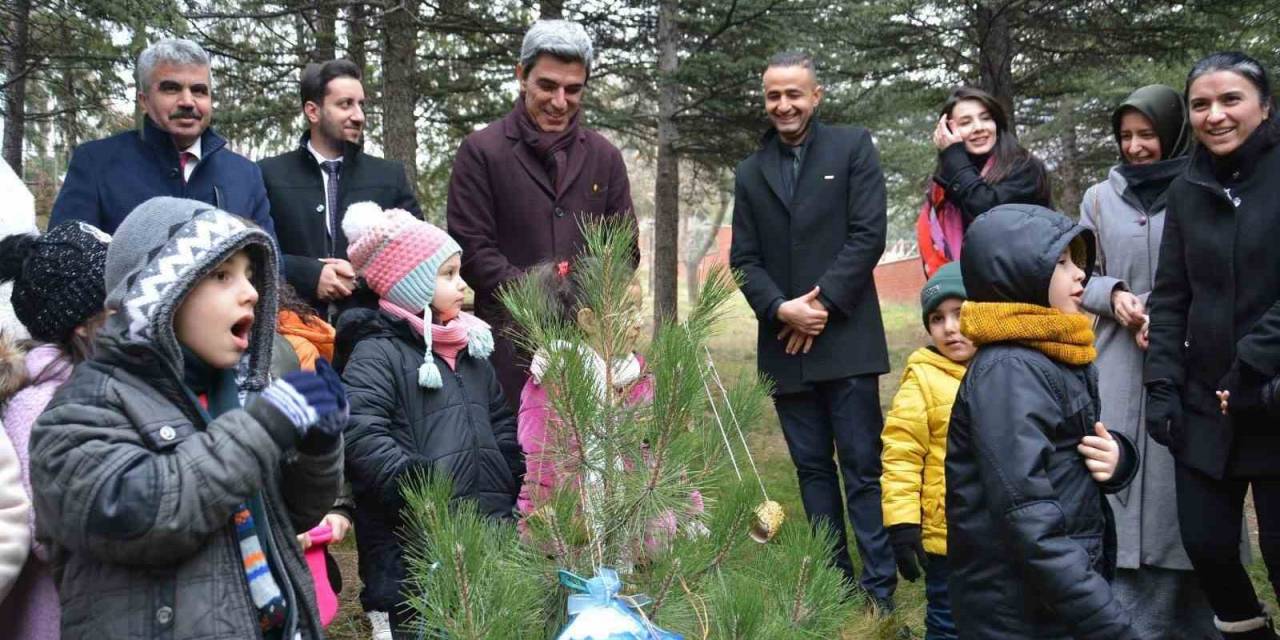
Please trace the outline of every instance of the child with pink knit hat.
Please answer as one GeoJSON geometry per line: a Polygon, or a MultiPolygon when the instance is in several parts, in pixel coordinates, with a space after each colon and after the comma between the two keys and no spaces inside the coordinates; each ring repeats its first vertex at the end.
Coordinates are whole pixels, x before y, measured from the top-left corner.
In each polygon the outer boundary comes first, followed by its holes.
{"type": "Polygon", "coordinates": [[[499,519],[512,519],[517,491],[524,473],[524,460],[516,436],[516,424],[488,358],[494,345],[488,324],[461,310],[467,284],[459,276],[461,249],[444,231],[399,209],[382,210],[374,203],[357,203],[346,211],[343,222],[350,262],[380,299],[378,310],[353,309],[340,316],[338,331],[339,350],[352,345],[349,358],[340,364],[350,403],[350,421],[345,434],[347,471],[357,505],[356,524],[364,609],[389,611],[394,633],[408,631],[402,608],[407,594],[399,592],[405,569],[399,536],[402,481],[423,474],[445,474],[451,479],[455,498],[474,499],[482,512],[499,519]]]}

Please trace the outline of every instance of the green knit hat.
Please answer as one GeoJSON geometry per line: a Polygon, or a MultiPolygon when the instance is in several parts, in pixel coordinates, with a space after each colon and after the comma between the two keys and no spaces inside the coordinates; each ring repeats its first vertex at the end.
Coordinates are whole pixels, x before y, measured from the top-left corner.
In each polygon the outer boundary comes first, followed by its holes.
{"type": "Polygon", "coordinates": [[[921,292],[922,319],[927,330],[929,315],[940,306],[942,302],[950,298],[966,299],[967,297],[961,273],[959,261],[944,264],[926,283],[921,292]]]}

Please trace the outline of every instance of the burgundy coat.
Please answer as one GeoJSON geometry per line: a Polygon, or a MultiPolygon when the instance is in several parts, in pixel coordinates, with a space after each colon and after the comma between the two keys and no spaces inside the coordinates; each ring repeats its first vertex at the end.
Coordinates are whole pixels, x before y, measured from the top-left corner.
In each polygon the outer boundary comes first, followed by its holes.
{"type": "Polygon", "coordinates": [[[626,168],[619,150],[600,134],[580,126],[577,139],[569,150],[567,174],[558,193],[554,191],[550,177],[531,147],[523,142],[518,123],[520,104],[507,116],[465,137],[455,157],[447,201],[447,230],[463,249],[462,276],[475,291],[475,313],[495,327],[495,351],[490,359],[497,370],[508,403],[515,409],[526,377],[526,363],[518,362],[512,343],[505,335],[509,322],[496,297],[498,289],[538,263],[571,259],[585,248],[579,224],[590,218],[625,216],[634,230],[636,225],[626,168]]]}

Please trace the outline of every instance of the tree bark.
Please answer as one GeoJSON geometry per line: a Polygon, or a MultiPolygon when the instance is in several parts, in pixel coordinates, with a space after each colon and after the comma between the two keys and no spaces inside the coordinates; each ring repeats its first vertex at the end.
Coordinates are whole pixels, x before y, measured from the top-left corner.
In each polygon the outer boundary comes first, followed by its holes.
{"type": "Polygon", "coordinates": [[[337,41],[336,32],[337,8],[332,2],[324,0],[315,0],[314,5],[315,25],[315,47],[313,53],[313,60],[317,62],[325,62],[336,58],[337,41]]]}
{"type": "Polygon", "coordinates": [[[347,57],[361,69],[362,74],[368,76],[367,61],[367,50],[368,28],[366,23],[367,17],[366,5],[362,3],[353,3],[347,7],[347,57]]]}
{"type": "Polygon", "coordinates": [[[15,0],[13,5],[12,34],[12,42],[5,65],[7,77],[14,79],[5,91],[5,116],[3,149],[0,153],[13,170],[21,178],[23,174],[23,149],[25,122],[26,70],[31,0],[15,0]]]}
{"type": "Polygon", "coordinates": [[[1012,67],[1013,52],[1009,17],[1007,12],[1011,10],[1006,3],[983,2],[976,9],[976,24],[979,46],[979,54],[980,88],[989,93],[1003,106],[1010,121],[1009,125],[1012,131],[1016,128],[1013,106],[1014,93],[1012,67]]]}
{"type": "Polygon", "coordinates": [[[1075,110],[1078,105],[1076,101],[1070,98],[1063,98],[1059,106],[1058,125],[1062,127],[1061,139],[1062,155],[1057,168],[1054,172],[1061,186],[1060,196],[1055,204],[1057,208],[1073,218],[1077,216],[1085,187],[1082,183],[1084,178],[1076,128],[1075,110]]]}
{"type": "MultiPolygon", "coordinates": [[[[696,305],[700,292],[701,275],[698,270],[704,257],[716,244],[718,233],[733,204],[733,177],[730,173],[727,180],[719,180],[717,213],[710,222],[708,233],[695,248],[686,251],[686,277],[687,299],[690,306],[696,305]]],[[[693,238],[685,238],[688,243],[693,238]]]]}
{"type": "Polygon", "coordinates": [[[402,163],[410,185],[417,192],[417,145],[415,71],[418,36],[417,12],[418,0],[390,0],[383,10],[382,29],[385,37],[382,60],[383,72],[382,104],[383,108],[384,136],[383,145],[386,157],[402,163]]]}
{"type": "Polygon", "coordinates": [[[540,19],[559,19],[563,18],[563,0],[541,0],[539,3],[540,19]]]}
{"type": "Polygon", "coordinates": [[[675,22],[678,14],[678,0],[659,0],[657,31],[659,88],[657,137],[658,141],[655,188],[654,257],[653,255],[655,330],[665,320],[675,320],[678,308],[677,279],[680,175],[678,154],[675,147],[678,134],[675,118],[678,107],[678,88],[674,77],[678,67],[678,33],[675,22]]]}

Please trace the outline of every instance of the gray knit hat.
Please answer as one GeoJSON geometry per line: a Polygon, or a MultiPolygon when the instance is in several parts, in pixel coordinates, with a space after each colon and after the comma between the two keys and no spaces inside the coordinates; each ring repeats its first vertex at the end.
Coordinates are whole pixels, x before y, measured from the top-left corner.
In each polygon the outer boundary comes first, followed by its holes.
{"type": "Polygon", "coordinates": [[[199,201],[157,196],[138,205],[117,228],[106,257],[105,282],[107,293],[106,308],[115,311],[103,332],[125,342],[145,342],[153,344],[182,371],[182,355],[173,326],[176,309],[199,281],[225,260],[242,249],[247,249],[253,266],[253,284],[259,295],[248,349],[245,388],[262,388],[267,382],[277,306],[278,258],[274,240],[266,232],[249,221],[199,201]]]}

